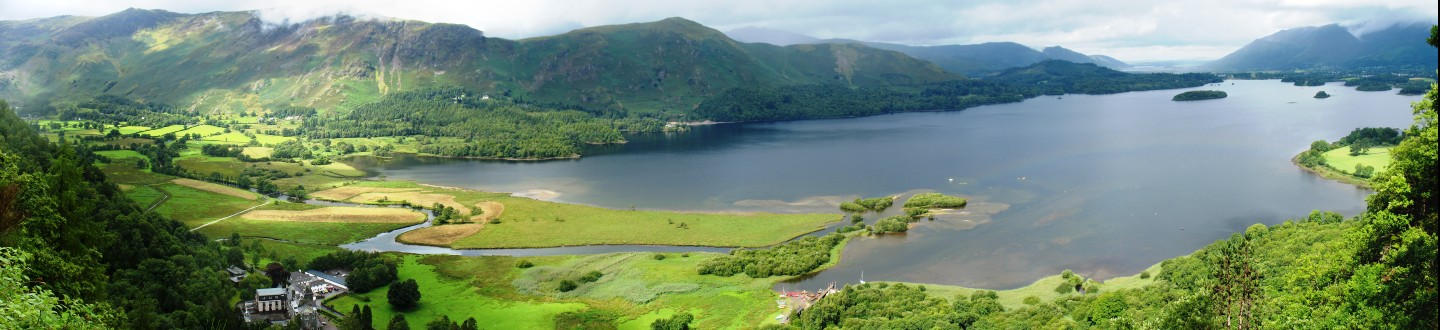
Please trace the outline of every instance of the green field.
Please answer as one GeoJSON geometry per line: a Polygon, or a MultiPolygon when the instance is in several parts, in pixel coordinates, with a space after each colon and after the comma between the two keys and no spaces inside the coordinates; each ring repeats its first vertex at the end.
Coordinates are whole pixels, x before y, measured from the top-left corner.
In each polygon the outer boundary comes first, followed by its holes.
{"type": "Polygon", "coordinates": [[[1353,174],[1357,164],[1361,164],[1374,167],[1377,173],[1389,165],[1391,160],[1390,153],[1391,147],[1376,147],[1369,149],[1367,153],[1357,156],[1350,156],[1350,147],[1341,147],[1324,153],[1325,164],[1330,167],[1346,174],[1353,174]]]}
{"type": "Polygon", "coordinates": [[[296,186],[304,186],[313,191],[319,189],[333,187],[364,176],[364,172],[340,162],[335,162],[325,165],[311,165],[307,162],[303,163],[296,163],[277,161],[253,162],[242,162],[235,158],[206,156],[199,153],[197,148],[192,147],[181,153],[181,156],[174,162],[181,167],[204,176],[214,172],[226,176],[239,176],[246,167],[254,167],[264,169],[272,169],[290,174],[292,177],[279,179],[272,181],[282,189],[290,189],[296,186]]]}
{"type": "Polygon", "coordinates": [[[202,137],[224,132],[226,128],[203,124],[195,126],[176,132],[176,136],[182,136],[194,134],[198,135],[202,137]]]}
{"type": "Polygon", "coordinates": [[[182,125],[171,125],[146,131],[138,132],[142,135],[153,136],[160,136],[164,135],[168,133],[173,133],[178,132],[186,128],[182,125]]]}
{"type": "MultiPolygon", "coordinates": [[[[770,288],[778,279],[751,279],[745,276],[722,277],[696,275],[695,268],[700,262],[720,255],[707,253],[671,254],[664,260],[655,260],[650,253],[620,253],[607,255],[529,257],[523,259],[536,264],[534,268],[520,269],[513,266],[522,258],[506,257],[416,256],[406,254],[399,270],[400,280],[415,279],[421,288],[422,296],[420,307],[404,314],[413,329],[443,314],[458,322],[471,316],[488,328],[511,329],[554,329],[554,317],[563,312],[593,309],[612,313],[617,316],[613,322],[621,329],[649,329],[649,323],[680,311],[690,312],[696,316],[695,327],[700,329],[751,328],[778,314],[770,288]],[[572,279],[590,271],[598,271],[604,274],[598,281],[582,284],[573,291],[562,293],[553,288],[560,279],[572,279]]],[[[396,312],[389,307],[385,295],[387,288],[381,288],[368,293],[343,296],[328,303],[336,309],[347,313],[353,305],[369,303],[376,325],[387,324],[396,312]]]]}
{"type": "MultiPolygon", "coordinates": [[[[404,313],[411,329],[424,329],[425,323],[444,315],[457,322],[473,316],[486,328],[519,329],[554,329],[554,317],[563,312],[583,310],[586,306],[580,303],[562,303],[533,300],[506,300],[483,294],[482,291],[504,290],[497,288],[478,288],[472,285],[470,276],[460,277],[442,276],[434,265],[422,263],[422,256],[405,255],[398,271],[400,280],[415,279],[419,285],[422,295],[419,308],[404,313]]],[[[377,328],[387,325],[396,312],[387,302],[388,286],[362,294],[349,294],[332,300],[327,304],[346,314],[357,304],[368,304],[372,309],[373,321],[377,328]]],[[[475,272],[487,275],[498,275],[507,273],[513,267],[497,266],[475,272]]],[[[423,260],[433,263],[447,259],[439,256],[423,257],[423,260]]],[[[504,257],[491,257],[497,259],[504,257]]],[[[477,277],[481,274],[471,275],[477,277]]]]}
{"type": "MultiPolygon", "coordinates": [[[[211,237],[227,237],[232,233],[237,233],[244,237],[252,237],[276,239],[309,245],[334,246],[370,238],[381,233],[401,228],[421,222],[423,217],[413,222],[401,223],[358,223],[257,220],[247,218],[243,214],[223,221],[214,223],[199,230],[199,232],[211,237]]],[[[322,206],[278,201],[255,209],[256,210],[284,210],[295,211],[321,208],[322,206]]]]}
{"type": "MultiPolygon", "coordinates": [[[[827,224],[839,220],[842,216],[833,214],[709,213],[694,213],[640,210],[619,210],[581,205],[547,202],[504,194],[432,187],[408,182],[388,182],[366,181],[346,188],[361,187],[413,189],[410,193],[452,196],[457,205],[471,207],[480,201],[494,201],[505,205],[499,223],[491,223],[474,235],[460,239],[451,245],[458,248],[543,247],[602,244],[641,244],[754,247],[775,244],[806,233],[822,229],[827,224]]],[[[425,206],[433,205],[434,201],[416,203],[425,206]]],[[[395,197],[387,200],[399,202],[403,198],[395,197]]]]}
{"type": "Polygon", "coordinates": [[[157,201],[164,197],[164,193],[156,188],[150,186],[142,185],[140,186],[132,186],[132,188],[124,192],[126,197],[136,202],[137,205],[142,208],[147,208],[154,204],[157,201]]]}
{"type": "Polygon", "coordinates": [[[137,133],[149,130],[152,128],[145,126],[123,126],[116,129],[122,134],[127,135],[137,133]]]}
{"type": "MultiPolygon", "coordinates": [[[[231,144],[244,144],[249,143],[252,139],[244,134],[239,132],[231,132],[210,136],[206,136],[201,140],[231,144]]],[[[273,145],[295,139],[292,137],[288,137],[263,134],[254,134],[254,140],[263,145],[273,145]]]]}
{"type": "MultiPolygon", "coordinates": [[[[169,194],[171,197],[155,209],[156,212],[186,224],[190,227],[195,227],[210,221],[224,217],[246,209],[264,202],[239,198],[195,189],[171,183],[163,183],[152,186],[169,194]]],[[[228,231],[223,233],[228,236],[228,231]]]]}
{"type": "Polygon", "coordinates": [[[122,161],[129,160],[130,164],[136,159],[147,159],[147,157],[133,150],[108,150],[104,151],[95,151],[96,154],[108,158],[113,161],[122,161]]]}
{"type": "Polygon", "coordinates": [[[245,219],[240,215],[204,227],[198,231],[210,237],[227,237],[232,233],[237,233],[244,237],[255,237],[276,239],[308,244],[333,246],[366,239],[382,233],[414,224],[380,223],[351,223],[278,221],[245,219]]]}

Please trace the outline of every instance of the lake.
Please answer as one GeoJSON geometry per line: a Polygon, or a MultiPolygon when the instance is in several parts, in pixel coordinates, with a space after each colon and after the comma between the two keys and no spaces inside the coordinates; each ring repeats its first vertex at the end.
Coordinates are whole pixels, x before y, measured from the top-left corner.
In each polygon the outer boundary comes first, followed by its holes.
{"type": "Polygon", "coordinates": [[[1151,264],[1187,253],[1257,223],[1275,224],[1319,208],[1353,215],[1363,211],[1367,191],[1315,176],[1292,165],[1289,159],[1317,139],[1336,140],[1358,126],[1408,127],[1412,119],[1409,103],[1420,98],[1385,92],[1360,92],[1338,85],[1299,87],[1276,81],[1234,80],[1199,88],[1104,95],[1045,96],[1017,103],[978,107],[954,112],[913,113],[846,119],[699,126],[684,134],[635,136],[628,144],[596,147],[583,159],[539,162],[480,161],[406,157],[387,162],[359,161],[355,164],[388,178],[519,194],[538,198],[608,207],[716,211],[838,212],[834,205],[840,200],[924,191],[966,195],[973,200],[966,212],[924,221],[905,235],[858,239],[849,244],[839,265],[789,287],[820,287],[829,282],[853,282],[859,279],[939,283],[994,289],[1015,288],[1064,269],[1100,279],[1137,273],[1151,264]],[[1170,98],[1183,90],[1226,90],[1228,99],[1174,103],[1170,98]],[[1320,89],[1334,95],[1326,100],[1311,98],[1320,89]]]}

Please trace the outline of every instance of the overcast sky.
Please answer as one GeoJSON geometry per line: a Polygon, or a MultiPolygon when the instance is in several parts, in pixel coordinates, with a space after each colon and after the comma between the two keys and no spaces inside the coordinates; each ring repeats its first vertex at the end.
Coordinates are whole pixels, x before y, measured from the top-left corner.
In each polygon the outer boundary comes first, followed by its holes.
{"type": "Polygon", "coordinates": [[[1254,39],[1285,28],[1340,23],[1360,32],[1401,21],[1436,21],[1437,1],[1431,0],[1035,0],[956,1],[914,0],[864,1],[848,0],[812,1],[759,0],[690,1],[680,0],[636,0],[614,1],[564,0],[443,1],[427,0],[304,0],[136,0],[124,1],[30,0],[0,0],[0,21],[67,15],[99,16],[132,7],[189,13],[260,9],[267,20],[278,22],[344,13],[359,16],[399,18],[466,24],[495,37],[520,38],[558,33],[585,26],[651,21],[673,16],[685,17],[724,31],[749,26],[784,30],[822,38],[842,38],[924,45],[1014,41],[1036,48],[1059,45],[1089,54],[1107,54],[1126,61],[1199,60],[1218,58],[1254,39]]]}

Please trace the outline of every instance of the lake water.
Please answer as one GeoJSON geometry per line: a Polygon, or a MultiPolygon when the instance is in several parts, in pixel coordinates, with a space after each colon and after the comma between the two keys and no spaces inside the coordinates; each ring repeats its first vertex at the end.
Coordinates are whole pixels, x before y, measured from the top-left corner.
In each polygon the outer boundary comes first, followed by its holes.
{"type": "Polygon", "coordinates": [[[1299,87],[1275,81],[1234,81],[1198,88],[1227,91],[1229,98],[1194,102],[1169,101],[1183,89],[1094,96],[1083,95],[1047,96],[1016,103],[978,107],[956,112],[915,113],[844,119],[705,126],[684,134],[638,136],[625,145],[596,147],[591,155],[575,161],[519,162],[402,158],[391,162],[357,164],[388,178],[519,194],[560,201],[612,207],[682,210],[748,210],[836,212],[835,203],[849,198],[932,191],[970,196],[973,202],[967,212],[920,223],[906,235],[858,239],[849,244],[839,265],[791,286],[817,287],[829,282],[855,282],[863,270],[865,279],[937,283],[996,289],[1014,288],[1065,269],[1100,279],[1136,273],[1153,263],[1187,253],[1255,223],[1275,224],[1319,208],[1353,215],[1363,211],[1367,191],[1314,176],[1292,165],[1288,159],[1317,139],[1335,140],[1358,126],[1408,127],[1411,121],[1410,103],[1419,98],[1386,92],[1359,92],[1344,86],[1299,87]],[[1311,98],[1320,89],[1334,95],[1328,99],[1311,98]]]}

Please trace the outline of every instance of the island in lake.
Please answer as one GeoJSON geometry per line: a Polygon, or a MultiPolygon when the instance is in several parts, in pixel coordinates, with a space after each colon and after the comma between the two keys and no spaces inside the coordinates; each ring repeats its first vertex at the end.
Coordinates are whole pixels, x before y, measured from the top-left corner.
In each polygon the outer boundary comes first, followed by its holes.
{"type": "Polygon", "coordinates": [[[1201,90],[1203,91],[1189,91],[1178,94],[1173,97],[1171,101],[1190,101],[1214,99],[1224,98],[1228,96],[1225,92],[1221,91],[1201,90]]]}
{"type": "Polygon", "coordinates": [[[1324,98],[1328,98],[1332,95],[1330,95],[1324,91],[1318,91],[1314,96],[1314,98],[1322,99],[1324,98]]]}

